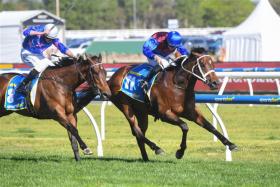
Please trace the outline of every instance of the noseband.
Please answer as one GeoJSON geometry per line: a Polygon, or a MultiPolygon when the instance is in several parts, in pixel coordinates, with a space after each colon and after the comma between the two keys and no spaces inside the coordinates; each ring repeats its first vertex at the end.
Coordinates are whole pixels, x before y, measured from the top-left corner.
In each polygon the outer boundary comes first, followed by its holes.
{"type": "Polygon", "coordinates": [[[200,60],[203,58],[208,57],[212,58],[211,57],[210,55],[203,55],[196,59],[196,61],[197,61],[195,65],[193,66],[191,71],[185,68],[184,65],[185,61],[187,60],[187,56],[184,58],[181,64],[182,69],[187,72],[193,75],[204,82],[208,81],[207,80],[207,75],[215,71],[213,69],[208,71],[209,72],[204,73],[202,70],[200,63],[200,60]],[[194,71],[194,70],[197,65],[200,72],[201,76],[197,75],[194,71]]]}

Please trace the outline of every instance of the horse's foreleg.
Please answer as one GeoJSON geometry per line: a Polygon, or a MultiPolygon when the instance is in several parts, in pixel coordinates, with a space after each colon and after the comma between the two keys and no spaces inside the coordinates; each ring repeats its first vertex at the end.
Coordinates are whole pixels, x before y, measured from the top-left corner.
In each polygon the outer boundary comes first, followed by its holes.
{"type": "Polygon", "coordinates": [[[195,108],[195,115],[194,122],[196,123],[207,130],[208,131],[215,135],[223,144],[229,146],[229,149],[232,150],[236,150],[237,148],[237,146],[231,142],[226,138],[215,128],[214,127],[210,122],[206,120],[206,119],[201,113],[198,109],[199,108],[195,108]]]}
{"type": "Polygon", "coordinates": [[[177,159],[181,159],[184,155],[185,151],[187,148],[187,134],[189,129],[186,123],[182,120],[175,114],[170,110],[167,110],[162,118],[162,120],[169,123],[173,125],[175,125],[180,127],[182,131],[182,137],[180,146],[180,150],[179,148],[176,153],[176,157],[177,159]]]}
{"type": "MultiPolygon", "coordinates": [[[[68,132],[67,130],[68,134],[71,145],[74,155],[76,161],[79,161],[80,159],[79,150],[77,140],[75,136],[68,130],[68,132]]],[[[71,123],[76,125],[77,124],[77,120],[74,116],[74,119],[71,120],[71,123]]]]}
{"type": "Polygon", "coordinates": [[[87,155],[91,155],[92,153],[92,152],[87,146],[83,140],[81,138],[78,132],[77,127],[77,118],[76,116],[70,117],[69,118],[70,123],[66,125],[67,130],[70,131],[72,135],[76,138],[79,144],[81,149],[82,149],[84,154],[87,155]],[[73,117],[74,117],[75,120],[73,120],[73,117]]]}
{"type": "MultiPolygon", "coordinates": [[[[68,124],[66,124],[66,128],[75,138],[78,142],[80,146],[80,148],[84,151],[82,152],[86,155],[91,155],[92,153],[92,152],[87,146],[81,138],[78,132],[77,128],[76,128],[70,123],[68,124]]],[[[74,142],[72,138],[70,139],[73,151],[74,151],[76,150],[75,145],[76,147],[75,142],[73,145],[73,141],[74,142]]],[[[78,150],[77,152],[74,152],[74,155],[78,154],[78,150]]]]}
{"type": "Polygon", "coordinates": [[[69,135],[69,137],[73,151],[74,151],[75,159],[78,160],[75,158],[79,158],[79,153],[76,147],[76,142],[74,141],[78,141],[78,142],[85,155],[89,155],[93,153],[91,151],[84,142],[79,135],[77,128],[77,116],[73,114],[71,114],[67,116],[65,115],[65,111],[61,109],[62,110],[58,110],[57,108],[58,120],[58,122],[65,128],[66,128],[68,132],[70,132],[72,136],[70,137],[69,135]],[[75,139],[73,139],[72,135],[73,137],[74,135],[75,139]]]}
{"type": "Polygon", "coordinates": [[[74,137],[69,131],[67,131],[68,133],[69,139],[71,143],[72,148],[74,155],[76,161],[80,160],[79,150],[76,138],[75,139],[75,135],[74,137]]]}
{"type": "Polygon", "coordinates": [[[147,136],[142,137],[144,138],[144,142],[154,151],[156,155],[163,155],[165,153],[164,150],[159,147],[153,142],[151,141],[147,138],[145,137],[147,136]]]}

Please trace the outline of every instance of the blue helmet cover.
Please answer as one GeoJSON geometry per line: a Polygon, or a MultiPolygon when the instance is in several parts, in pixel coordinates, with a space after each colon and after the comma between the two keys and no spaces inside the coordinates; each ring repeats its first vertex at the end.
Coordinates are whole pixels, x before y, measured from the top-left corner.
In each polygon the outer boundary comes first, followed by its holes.
{"type": "Polygon", "coordinates": [[[179,47],[181,45],[182,41],[182,36],[176,31],[172,31],[168,33],[167,38],[168,45],[175,47],[179,47]]]}

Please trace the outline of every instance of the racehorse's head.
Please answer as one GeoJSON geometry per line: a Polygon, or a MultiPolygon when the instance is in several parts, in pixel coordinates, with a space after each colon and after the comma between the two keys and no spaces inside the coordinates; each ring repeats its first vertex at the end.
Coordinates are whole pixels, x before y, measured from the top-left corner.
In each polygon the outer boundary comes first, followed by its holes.
{"type": "Polygon", "coordinates": [[[96,86],[100,91],[102,95],[103,96],[111,98],[111,92],[106,80],[106,75],[107,73],[102,63],[102,57],[99,53],[99,56],[90,56],[85,54],[83,57],[84,60],[88,61],[90,65],[89,67],[89,71],[87,77],[88,84],[92,86],[96,86]]]}
{"type": "Polygon", "coordinates": [[[182,68],[186,71],[190,73],[194,76],[202,81],[210,87],[210,89],[215,90],[213,89],[218,89],[219,81],[214,69],[214,62],[213,58],[209,55],[199,54],[201,53],[192,52],[188,60],[185,61],[191,65],[188,65],[192,67],[188,68],[185,68],[183,65],[187,63],[182,63],[182,68]]]}

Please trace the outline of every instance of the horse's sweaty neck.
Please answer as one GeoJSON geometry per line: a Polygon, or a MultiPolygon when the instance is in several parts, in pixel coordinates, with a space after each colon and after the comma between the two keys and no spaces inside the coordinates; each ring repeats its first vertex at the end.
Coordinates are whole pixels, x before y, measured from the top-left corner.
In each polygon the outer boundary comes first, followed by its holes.
{"type": "MultiPolygon", "coordinates": [[[[174,71],[174,75],[173,80],[174,83],[177,87],[185,90],[189,90],[194,88],[195,84],[197,79],[190,73],[186,71],[181,67],[181,62],[174,71]]],[[[187,62],[184,62],[184,68],[190,71],[192,71],[192,67],[194,66],[194,61],[197,59],[193,58],[189,58],[188,60],[187,58],[187,62]]]]}
{"type": "Polygon", "coordinates": [[[72,90],[76,89],[76,88],[84,82],[85,82],[85,80],[89,64],[82,64],[78,63],[80,64],[75,64],[61,68],[50,70],[46,71],[44,76],[52,79],[58,83],[62,84],[72,90]]]}

